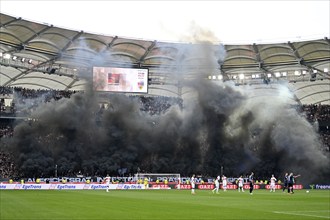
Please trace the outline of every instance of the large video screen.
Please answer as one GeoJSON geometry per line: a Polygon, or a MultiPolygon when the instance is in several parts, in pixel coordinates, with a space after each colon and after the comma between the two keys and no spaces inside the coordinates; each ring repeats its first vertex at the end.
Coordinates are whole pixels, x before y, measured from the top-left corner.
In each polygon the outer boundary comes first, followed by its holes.
{"type": "Polygon", "coordinates": [[[101,67],[93,67],[93,86],[95,91],[123,92],[138,93],[148,93],[148,69],[130,68],[101,67]]]}

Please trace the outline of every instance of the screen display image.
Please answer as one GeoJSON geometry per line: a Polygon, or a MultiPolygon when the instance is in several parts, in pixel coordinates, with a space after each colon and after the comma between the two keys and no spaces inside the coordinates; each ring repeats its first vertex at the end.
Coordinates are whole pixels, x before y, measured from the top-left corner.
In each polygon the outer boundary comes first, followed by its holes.
{"type": "Polygon", "coordinates": [[[95,91],[121,92],[140,93],[148,93],[148,69],[128,68],[103,67],[93,67],[93,86],[95,91]]]}

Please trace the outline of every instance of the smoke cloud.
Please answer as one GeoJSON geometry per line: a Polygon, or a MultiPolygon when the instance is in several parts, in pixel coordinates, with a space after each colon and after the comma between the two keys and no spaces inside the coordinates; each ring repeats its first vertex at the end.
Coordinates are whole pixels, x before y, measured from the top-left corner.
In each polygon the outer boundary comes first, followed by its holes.
{"type": "MultiPolygon", "coordinates": [[[[53,101],[41,104],[31,116],[31,120],[20,123],[15,127],[14,136],[8,144],[23,175],[28,176],[53,176],[56,164],[59,176],[74,174],[81,170],[85,175],[117,175],[120,168],[127,168],[129,173],[135,173],[139,170],[147,172],[170,173],[179,173],[183,175],[198,174],[213,176],[219,175],[221,167],[227,176],[235,176],[244,175],[254,171],[257,177],[264,178],[275,174],[279,179],[286,171],[302,175],[301,181],[329,181],[321,176],[330,172],[327,166],[329,159],[321,151],[318,135],[306,120],[293,106],[289,105],[290,95],[284,84],[272,90],[273,97],[254,96],[254,89],[237,87],[229,82],[221,82],[215,83],[206,79],[210,72],[217,69],[220,61],[224,60],[226,54],[223,45],[215,46],[210,43],[215,41],[212,32],[206,31],[199,32],[195,25],[191,36],[195,43],[176,48],[180,55],[176,61],[180,69],[175,69],[172,76],[191,92],[182,97],[182,105],[174,104],[161,114],[151,114],[141,110],[140,99],[120,94],[108,94],[101,98],[111,104],[100,110],[99,101],[100,97],[92,91],[91,79],[87,72],[82,77],[90,82],[83,93],[73,94],[70,99],[63,98],[58,101],[53,101]]],[[[95,57],[95,65],[102,64],[102,56],[95,57]]]]}

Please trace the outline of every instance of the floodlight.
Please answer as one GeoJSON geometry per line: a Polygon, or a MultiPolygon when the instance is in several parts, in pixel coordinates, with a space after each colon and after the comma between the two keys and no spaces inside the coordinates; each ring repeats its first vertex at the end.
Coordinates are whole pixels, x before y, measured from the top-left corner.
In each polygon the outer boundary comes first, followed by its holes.
{"type": "Polygon", "coordinates": [[[240,74],[239,76],[239,80],[240,78],[241,80],[245,78],[245,75],[244,74],[240,74]]]}
{"type": "Polygon", "coordinates": [[[218,75],[218,80],[222,80],[223,78],[223,76],[222,75],[218,75]]]}
{"type": "Polygon", "coordinates": [[[212,75],[212,79],[216,79],[216,78],[215,74],[213,77],[212,75]]]}
{"type": "Polygon", "coordinates": [[[17,58],[17,56],[13,56],[12,59],[12,60],[16,60],[17,58]]]}
{"type": "Polygon", "coordinates": [[[269,72],[267,75],[268,78],[271,78],[272,76],[269,72]]]}
{"type": "Polygon", "coordinates": [[[328,73],[329,71],[329,69],[328,68],[324,68],[324,73],[328,73]]]}
{"type": "Polygon", "coordinates": [[[277,77],[277,78],[281,76],[280,72],[275,72],[275,77],[277,77]]]}
{"type": "Polygon", "coordinates": [[[282,76],[287,76],[287,72],[282,72],[282,76]]]}
{"type": "Polygon", "coordinates": [[[315,81],[317,74],[317,70],[312,70],[314,71],[310,72],[310,75],[311,79],[309,80],[314,81],[315,81]]]}
{"type": "Polygon", "coordinates": [[[295,72],[294,70],[294,75],[299,76],[301,75],[300,71],[296,70],[295,72]]]}
{"type": "Polygon", "coordinates": [[[4,54],[3,58],[4,57],[6,59],[10,59],[11,55],[9,54],[4,54]]]}

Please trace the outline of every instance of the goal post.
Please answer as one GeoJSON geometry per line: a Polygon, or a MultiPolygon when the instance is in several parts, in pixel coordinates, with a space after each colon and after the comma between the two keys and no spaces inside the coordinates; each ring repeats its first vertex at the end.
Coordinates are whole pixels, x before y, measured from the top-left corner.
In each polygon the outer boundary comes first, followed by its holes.
{"type": "Polygon", "coordinates": [[[135,182],[142,181],[146,178],[147,178],[149,182],[155,182],[164,183],[175,184],[176,188],[176,189],[180,189],[181,179],[181,178],[180,174],[174,173],[136,173],[135,176],[135,182]]]}

